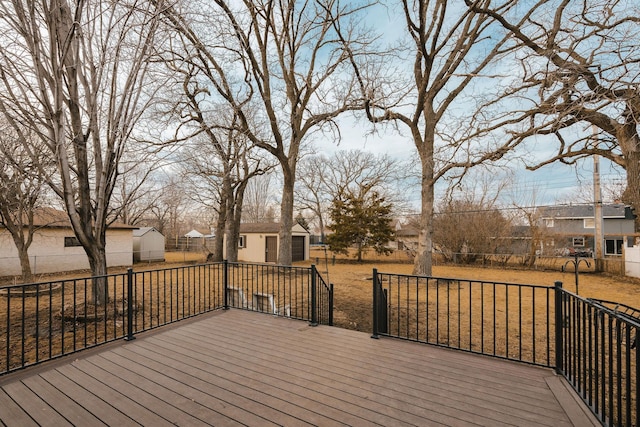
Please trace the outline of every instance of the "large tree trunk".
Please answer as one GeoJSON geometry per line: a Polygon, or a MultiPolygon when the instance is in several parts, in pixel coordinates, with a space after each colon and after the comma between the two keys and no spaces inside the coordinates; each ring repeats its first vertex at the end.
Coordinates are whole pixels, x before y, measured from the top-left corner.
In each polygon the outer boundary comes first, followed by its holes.
{"type": "MultiPolygon", "coordinates": [[[[231,219],[229,215],[229,202],[231,198],[230,181],[229,183],[230,178],[227,170],[225,170],[225,177],[223,178],[223,182],[221,194],[221,202],[218,211],[218,220],[216,226],[213,255],[213,262],[221,262],[224,257],[224,240],[227,233],[227,222],[231,219]]],[[[226,258],[229,259],[229,252],[227,249],[226,254],[226,258]]],[[[227,243],[229,239],[229,236],[227,236],[227,243]]]]}
{"type": "Polygon", "coordinates": [[[32,283],[33,276],[30,264],[30,260],[28,252],[28,248],[23,242],[16,240],[14,236],[14,241],[16,245],[17,250],[21,268],[21,278],[23,283],[32,283]]]}
{"type": "Polygon", "coordinates": [[[24,248],[18,248],[18,252],[21,268],[21,277],[23,283],[31,283],[33,279],[33,276],[30,264],[30,259],[27,250],[24,248]]]}
{"type": "Polygon", "coordinates": [[[623,195],[623,201],[632,207],[636,216],[636,230],[640,230],[640,153],[637,146],[636,149],[627,151],[625,154],[626,164],[626,188],[623,195]]]}
{"type": "Polygon", "coordinates": [[[226,237],[226,259],[230,262],[238,262],[238,246],[239,238],[240,216],[237,214],[236,203],[230,198],[227,204],[227,212],[226,214],[227,218],[225,231],[226,237]]]}
{"type": "Polygon", "coordinates": [[[433,231],[434,207],[434,152],[435,128],[428,125],[435,122],[434,114],[430,108],[424,113],[426,124],[424,137],[421,137],[419,130],[415,127],[412,130],[413,138],[421,160],[421,211],[417,251],[414,260],[413,274],[430,276],[432,271],[433,231]]]}
{"type": "Polygon", "coordinates": [[[224,248],[224,240],[226,224],[225,209],[221,206],[218,216],[218,219],[216,224],[214,242],[214,246],[211,261],[216,262],[220,262],[223,260],[224,248]]]}
{"type": "Polygon", "coordinates": [[[294,181],[294,174],[291,170],[285,171],[283,167],[284,182],[282,195],[280,221],[278,260],[278,264],[283,265],[292,265],[292,253],[291,251],[292,239],[293,213],[294,209],[293,205],[294,181]]]}
{"type": "Polygon", "coordinates": [[[228,243],[227,249],[228,253],[232,254],[233,258],[229,257],[227,259],[231,261],[237,262],[238,258],[238,244],[240,233],[240,227],[242,216],[244,200],[244,196],[249,180],[245,178],[237,187],[233,196],[230,212],[227,213],[228,234],[227,242],[233,242],[233,243],[230,247],[228,243]]]}
{"type": "Polygon", "coordinates": [[[422,160],[422,167],[421,192],[421,210],[417,252],[414,261],[413,274],[430,276],[432,272],[433,229],[434,199],[433,170],[430,160],[422,160]]]}
{"type": "Polygon", "coordinates": [[[98,306],[105,306],[108,301],[108,288],[107,269],[106,252],[104,248],[93,247],[91,251],[87,251],[88,258],[93,278],[92,283],[92,303],[98,306]]]}

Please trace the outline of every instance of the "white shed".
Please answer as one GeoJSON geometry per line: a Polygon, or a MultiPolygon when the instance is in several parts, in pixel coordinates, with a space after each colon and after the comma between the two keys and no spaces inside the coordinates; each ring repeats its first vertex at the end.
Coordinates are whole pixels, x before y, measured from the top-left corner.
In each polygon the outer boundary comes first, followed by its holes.
{"type": "MultiPolygon", "coordinates": [[[[86,254],[74,234],[68,217],[65,212],[50,208],[41,208],[34,212],[34,223],[37,227],[33,237],[33,241],[28,251],[33,274],[55,273],[60,272],[88,269],[89,265],[86,254]]],[[[108,267],[123,266],[130,266],[132,262],[132,232],[136,227],[118,223],[110,224],[106,232],[106,254],[108,267]]],[[[17,250],[10,234],[4,227],[0,226],[0,276],[18,275],[21,271],[17,250]]]]}
{"type": "Polygon", "coordinates": [[[133,231],[133,251],[134,261],[164,261],[165,257],[165,236],[153,227],[142,227],[133,231]]]}

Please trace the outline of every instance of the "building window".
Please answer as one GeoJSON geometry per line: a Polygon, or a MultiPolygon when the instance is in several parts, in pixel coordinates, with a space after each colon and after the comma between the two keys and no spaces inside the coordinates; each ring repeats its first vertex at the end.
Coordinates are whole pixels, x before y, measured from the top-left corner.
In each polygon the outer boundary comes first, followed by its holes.
{"type": "Polygon", "coordinates": [[[605,255],[621,256],[623,251],[623,239],[605,239],[605,255]]]}
{"type": "Polygon", "coordinates": [[[573,240],[573,246],[576,247],[584,247],[584,238],[582,237],[574,237],[573,240]]]}
{"type": "Polygon", "coordinates": [[[238,246],[240,248],[246,248],[246,237],[245,235],[241,235],[240,237],[239,235],[238,246]]]}
{"type": "Polygon", "coordinates": [[[595,228],[595,219],[593,218],[584,218],[583,221],[583,228],[587,229],[591,229],[595,228]]]}
{"type": "Polygon", "coordinates": [[[554,219],[552,218],[546,218],[548,219],[544,219],[544,223],[547,228],[553,228],[554,226],[554,219]]]}
{"type": "Polygon", "coordinates": [[[77,238],[75,236],[73,237],[64,237],[64,247],[77,247],[81,246],[81,245],[77,238]]]}

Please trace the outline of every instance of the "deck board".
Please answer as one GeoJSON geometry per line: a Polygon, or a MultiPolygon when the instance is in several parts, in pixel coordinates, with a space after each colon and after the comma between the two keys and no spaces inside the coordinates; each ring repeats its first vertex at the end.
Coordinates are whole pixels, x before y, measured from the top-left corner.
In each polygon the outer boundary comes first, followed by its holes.
{"type": "Polygon", "coordinates": [[[51,407],[55,409],[70,425],[77,425],[81,424],[88,427],[93,426],[104,426],[105,424],[84,408],[68,398],[68,396],[63,393],[58,389],[40,376],[33,376],[24,380],[23,384],[29,388],[51,407]]]}
{"type": "Polygon", "coordinates": [[[311,327],[304,322],[237,310],[228,310],[210,314],[138,335],[136,340],[119,342],[64,358],[0,378],[0,421],[8,426],[37,425],[131,425],[208,425],[231,426],[305,425],[462,426],[480,425],[557,426],[580,425],[566,415],[581,412],[561,407],[572,399],[557,399],[549,385],[554,374],[551,370],[394,339],[372,339],[365,333],[323,326],[311,327]]]}

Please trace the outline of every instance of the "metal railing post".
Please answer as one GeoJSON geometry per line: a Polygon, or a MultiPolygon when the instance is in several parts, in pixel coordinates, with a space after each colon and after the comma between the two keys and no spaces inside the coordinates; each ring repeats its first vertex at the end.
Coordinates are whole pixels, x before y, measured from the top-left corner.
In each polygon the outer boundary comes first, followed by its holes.
{"type": "Polygon", "coordinates": [[[128,267],[127,272],[127,334],[125,338],[128,341],[136,339],[133,332],[133,323],[134,319],[133,312],[133,300],[134,296],[133,287],[133,269],[128,267]]]}
{"type": "Polygon", "coordinates": [[[563,313],[563,299],[562,282],[557,280],[554,284],[555,325],[555,371],[558,375],[562,375],[564,370],[563,361],[563,352],[564,348],[563,337],[564,311],[563,313]]]}
{"type": "Polygon", "coordinates": [[[311,266],[311,317],[310,326],[318,326],[317,311],[317,272],[316,267],[313,263],[311,266]]]}
{"type": "Polygon", "coordinates": [[[378,273],[376,268],[374,268],[373,271],[372,284],[373,282],[373,319],[373,333],[371,338],[377,339],[379,338],[378,331],[379,333],[378,316],[378,304],[379,302],[377,280],[378,273]]]}
{"type": "Polygon", "coordinates": [[[228,300],[228,262],[225,258],[223,261],[223,288],[224,310],[228,310],[229,309],[228,300]]]}
{"type": "Polygon", "coordinates": [[[329,326],[333,326],[333,317],[334,297],[334,286],[331,282],[329,285],[329,317],[328,322],[329,326]]]}

